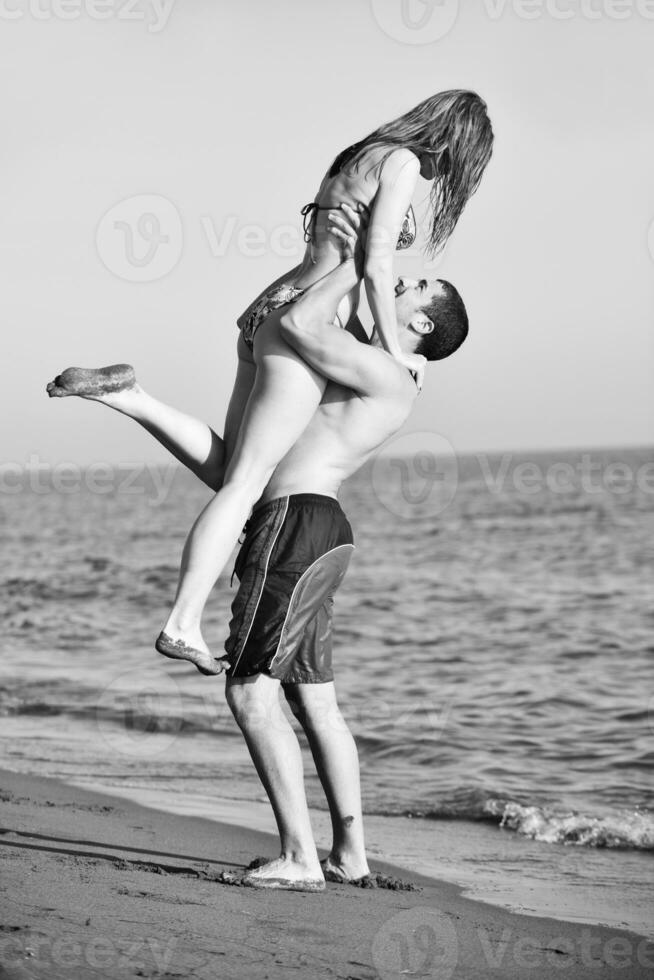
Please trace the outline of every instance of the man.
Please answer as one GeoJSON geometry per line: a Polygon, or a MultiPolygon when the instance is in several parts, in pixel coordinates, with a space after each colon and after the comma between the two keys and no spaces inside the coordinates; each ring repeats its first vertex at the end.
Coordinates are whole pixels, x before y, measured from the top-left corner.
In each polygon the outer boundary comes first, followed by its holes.
{"type": "MultiPolygon", "coordinates": [[[[281,857],[249,872],[243,881],[253,887],[316,891],[325,889],[324,872],[341,880],[357,880],[368,873],[362,822],[357,748],[337,705],[331,662],[332,598],[345,573],[353,547],[351,529],[336,499],[342,482],[363,464],[407,419],[419,391],[414,376],[383,350],[374,330],[369,344],[357,320],[352,330],[366,343],[333,325],[340,299],[359,281],[357,233],[361,219],[349,209],[334,220],[334,232],[343,244],[343,263],[285,310],[280,319],[284,338],[314,369],[330,380],[320,405],[304,434],[277,467],[247,525],[245,538],[235,566],[241,584],[233,604],[227,651],[227,699],[273,807],[281,841],[281,857]],[[301,748],[280,704],[280,687],[306,734],[330,810],[334,837],[330,855],[321,867],[315,846],[304,789],[301,748]]],[[[221,440],[206,425],[152,399],[135,382],[119,392],[98,392],[98,373],[70,369],[48,387],[50,395],[78,394],[98,400],[137,420],[211,488],[218,490],[226,464],[221,440]]],[[[441,359],[456,350],[467,334],[467,317],[461,297],[449,282],[400,279],[395,288],[399,343],[404,351],[421,353],[427,360],[441,359]]],[[[195,664],[205,672],[219,672],[202,664],[195,664]]]]}

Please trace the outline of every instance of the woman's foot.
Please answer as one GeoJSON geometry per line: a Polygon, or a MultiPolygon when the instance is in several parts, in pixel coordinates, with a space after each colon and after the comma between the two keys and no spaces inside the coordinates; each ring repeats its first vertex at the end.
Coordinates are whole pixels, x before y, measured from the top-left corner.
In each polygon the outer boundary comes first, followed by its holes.
{"type": "Polygon", "coordinates": [[[359,858],[354,855],[337,855],[331,854],[320,862],[326,880],[331,881],[348,882],[360,880],[371,874],[365,857],[359,858]]]}
{"type": "Polygon", "coordinates": [[[184,660],[193,663],[203,675],[218,675],[224,672],[229,666],[227,658],[216,658],[210,652],[199,631],[192,643],[178,636],[172,636],[165,629],[159,635],[155,643],[155,647],[159,653],[171,659],[184,660]]]}
{"type": "Polygon", "coordinates": [[[66,369],[52,381],[47,384],[46,389],[49,397],[63,397],[76,396],[93,400],[105,401],[125,391],[136,389],[136,379],[133,367],[127,364],[118,364],[96,369],[88,369],[72,367],[66,369]]]}
{"type": "Polygon", "coordinates": [[[320,865],[316,863],[307,863],[289,858],[281,857],[264,864],[246,873],[242,880],[244,886],[262,889],[273,889],[312,892],[320,892],[325,890],[325,881],[320,865]]]}

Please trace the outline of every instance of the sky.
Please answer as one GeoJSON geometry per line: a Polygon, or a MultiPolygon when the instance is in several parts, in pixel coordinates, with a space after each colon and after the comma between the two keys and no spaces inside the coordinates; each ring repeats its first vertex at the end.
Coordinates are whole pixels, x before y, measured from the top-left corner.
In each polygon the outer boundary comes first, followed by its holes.
{"type": "MultiPolygon", "coordinates": [[[[0,427],[2,462],[127,462],[164,460],[166,453],[133,423],[94,404],[47,400],[44,384],[65,367],[131,362],[145,389],[221,429],[235,367],[236,318],[266,283],[300,261],[299,208],[314,197],[324,171],[340,149],[440,89],[473,87],[487,100],[496,138],[493,160],[439,262],[427,262],[418,246],[397,257],[397,274],[447,277],[459,288],[468,308],[471,336],[454,358],[428,368],[427,383],[406,430],[438,433],[459,452],[653,444],[654,171],[654,3],[649,0],[363,0],[219,0],[1,0],[0,13],[1,228],[4,359],[0,427]]],[[[416,214],[424,215],[429,185],[421,181],[415,198],[416,214]]]]}

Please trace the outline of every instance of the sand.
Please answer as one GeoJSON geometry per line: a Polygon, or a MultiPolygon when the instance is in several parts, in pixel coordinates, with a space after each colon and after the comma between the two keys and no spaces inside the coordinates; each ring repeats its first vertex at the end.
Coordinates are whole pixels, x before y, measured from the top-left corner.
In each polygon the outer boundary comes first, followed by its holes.
{"type": "Polygon", "coordinates": [[[371,980],[412,976],[460,980],[564,977],[651,978],[654,970],[654,943],[634,934],[610,928],[522,916],[463,897],[457,886],[414,875],[373,861],[373,870],[416,885],[415,890],[363,889],[331,882],[323,894],[256,891],[222,883],[220,878],[242,870],[257,856],[276,856],[276,841],[267,835],[195,817],[173,815],[52,780],[0,771],[0,980],[148,977],[250,980],[287,978],[371,980]]]}

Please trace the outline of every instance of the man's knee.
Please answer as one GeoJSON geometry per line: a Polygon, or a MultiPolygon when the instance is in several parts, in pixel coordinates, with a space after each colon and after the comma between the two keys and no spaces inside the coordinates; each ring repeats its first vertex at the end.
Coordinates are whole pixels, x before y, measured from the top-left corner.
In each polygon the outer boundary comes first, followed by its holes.
{"type": "Polygon", "coordinates": [[[293,684],[284,687],[284,693],[291,711],[303,727],[309,730],[319,731],[336,720],[342,723],[342,718],[336,699],[333,684],[293,684]]]}
{"type": "Polygon", "coordinates": [[[276,689],[279,683],[270,678],[259,674],[247,677],[228,679],[225,690],[226,700],[236,722],[241,729],[265,723],[274,707],[276,689]]]}
{"type": "Polygon", "coordinates": [[[226,701],[237,723],[241,727],[247,723],[248,715],[251,715],[253,705],[255,700],[252,696],[251,690],[245,682],[247,678],[227,680],[225,692],[226,701]]]}

